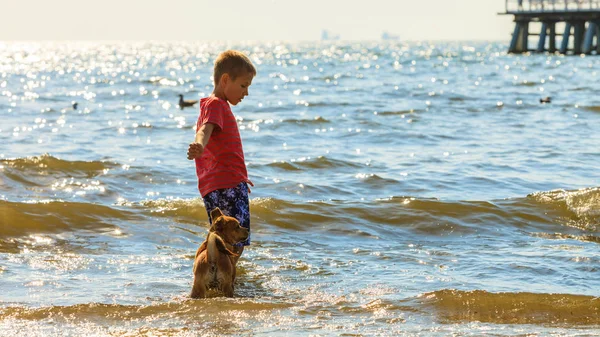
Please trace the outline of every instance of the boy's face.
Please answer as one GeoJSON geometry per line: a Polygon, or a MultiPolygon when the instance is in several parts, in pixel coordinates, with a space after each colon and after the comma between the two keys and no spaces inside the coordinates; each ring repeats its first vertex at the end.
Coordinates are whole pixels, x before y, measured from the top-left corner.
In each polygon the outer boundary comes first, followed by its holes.
{"type": "Polygon", "coordinates": [[[228,74],[224,74],[224,77],[227,77],[224,82],[224,90],[225,96],[228,102],[233,105],[237,105],[244,97],[248,95],[248,89],[252,82],[254,75],[250,73],[245,73],[232,80],[228,74]]]}

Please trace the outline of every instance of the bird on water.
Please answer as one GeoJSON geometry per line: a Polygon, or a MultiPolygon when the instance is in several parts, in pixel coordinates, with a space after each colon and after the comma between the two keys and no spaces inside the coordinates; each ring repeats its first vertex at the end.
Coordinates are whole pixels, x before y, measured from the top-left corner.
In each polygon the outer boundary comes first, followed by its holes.
{"type": "Polygon", "coordinates": [[[184,100],[184,99],[182,94],[179,94],[179,101],[178,106],[179,104],[180,109],[184,109],[186,107],[190,107],[197,103],[199,101],[197,100],[184,100]]]}
{"type": "Polygon", "coordinates": [[[78,103],[76,102],[72,102],[72,103],[71,107],[61,109],[60,111],[63,113],[65,113],[72,110],[77,110],[78,108],[78,103]]]}

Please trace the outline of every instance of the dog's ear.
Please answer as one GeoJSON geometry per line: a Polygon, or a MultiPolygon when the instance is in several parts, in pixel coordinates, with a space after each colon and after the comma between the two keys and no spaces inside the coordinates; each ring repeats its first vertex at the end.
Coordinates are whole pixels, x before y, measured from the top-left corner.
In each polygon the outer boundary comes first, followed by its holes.
{"type": "Polygon", "coordinates": [[[211,232],[220,232],[223,230],[223,226],[224,220],[221,216],[220,218],[213,218],[212,225],[209,230],[211,232]]]}
{"type": "Polygon", "coordinates": [[[223,216],[223,214],[221,210],[217,207],[218,208],[213,209],[210,214],[213,222],[219,217],[223,216]]]}

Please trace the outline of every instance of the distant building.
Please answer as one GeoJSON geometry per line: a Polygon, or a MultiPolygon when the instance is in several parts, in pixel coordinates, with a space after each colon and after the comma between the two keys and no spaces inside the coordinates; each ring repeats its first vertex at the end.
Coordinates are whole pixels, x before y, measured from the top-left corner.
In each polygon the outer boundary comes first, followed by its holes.
{"type": "Polygon", "coordinates": [[[381,36],[381,39],[384,40],[391,40],[395,41],[400,40],[400,37],[397,35],[391,34],[387,32],[383,32],[381,36]]]}
{"type": "Polygon", "coordinates": [[[340,39],[340,35],[339,34],[335,35],[331,35],[328,30],[322,30],[321,36],[321,40],[325,41],[338,40],[340,39]]]}

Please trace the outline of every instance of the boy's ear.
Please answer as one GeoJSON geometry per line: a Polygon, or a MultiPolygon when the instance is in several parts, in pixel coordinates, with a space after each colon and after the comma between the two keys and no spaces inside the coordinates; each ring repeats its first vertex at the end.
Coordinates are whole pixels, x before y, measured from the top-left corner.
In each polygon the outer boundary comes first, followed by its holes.
{"type": "Polygon", "coordinates": [[[229,81],[231,79],[228,73],[224,73],[223,75],[222,73],[219,83],[223,83],[221,84],[226,85],[229,81]]]}
{"type": "Polygon", "coordinates": [[[217,207],[218,208],[213,209],[210,214],[211,214],[211,218],[213,222],[215,222],[217,218],[223,216],[223,214],[221,210],[217,207]]]}

